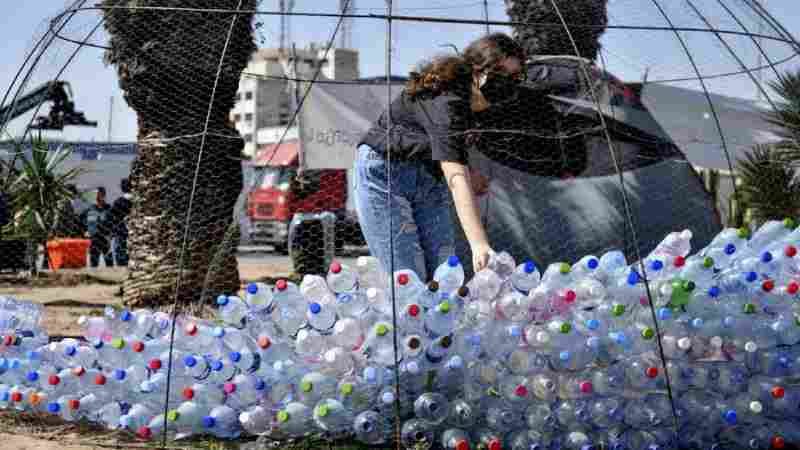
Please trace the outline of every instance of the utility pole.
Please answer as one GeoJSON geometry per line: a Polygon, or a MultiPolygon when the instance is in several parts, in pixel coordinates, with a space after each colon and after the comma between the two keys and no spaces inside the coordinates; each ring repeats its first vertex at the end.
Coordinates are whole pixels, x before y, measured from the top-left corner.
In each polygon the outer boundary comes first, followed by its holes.
{"type": "Polygon", "coordinates": [[[111,142],[112,138],[113,122],[113,117],[114,99],[113,94],[110,98],[109,113],[108,117],[107,134],[107,142],[111,142]]]}
{"type": "Polygon", "coordinates": [[[306,161],[303,143],[302,111],[299,110],[301,98],[300,84],[298,70],[296,44],[292,43],[292,75],[294,88],[293,91],[293,110],[296,111],[296,119],[298,150],[298,179],[302,174],[306,167],[306,161]]]}
{"type": "MultiPolygon", "coordinates": [[[[763,70],[760,68],[763,64],[763,57],[762,53],[763,45],[763,40],[762,36],[764,32],[764,19],[762,18],[759,22],[758,35],[757,40],[758,44],[757,55],[757,79],[760,86],[763,86],[763,70]]],[[[759,103],[762,101],[762,90],[757,85],[756,90],[756,102],[759,103]]],[[[762,0],[762,7],[765,2],[767,0],[762,0]]]]}

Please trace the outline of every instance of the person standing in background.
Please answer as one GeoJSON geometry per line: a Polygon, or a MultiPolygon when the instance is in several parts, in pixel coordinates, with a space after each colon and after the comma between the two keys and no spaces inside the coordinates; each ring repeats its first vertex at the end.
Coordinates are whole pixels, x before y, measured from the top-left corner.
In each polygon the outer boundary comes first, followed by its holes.
{"type": "Polygon", "coordinates": [[[110,229],[113,239],[113,251],[116,265],[122,267],[128,266],[128,246],[127,248],[128,235],[127,218],[130,213],[132,205],[130,190],[130,183],[128,178],[123,178],[120,183],[120,187],[123,195],[114,201],[110,211],[109,218],[110,229]]]}
{"type": "Polygon", "coordinates": [[[109,215],[111,207],[106,201],[106,191],[104,187],[97,187],[96,202],[81,214],[81,221],[87,231],[86,233],[91,241],[90,250],[90,263],[93,268],[98,267],[100,257],[102,254],[106,267],[113,267],[113,259],[110,247],[111,230],[109,228],[109,215]]]}

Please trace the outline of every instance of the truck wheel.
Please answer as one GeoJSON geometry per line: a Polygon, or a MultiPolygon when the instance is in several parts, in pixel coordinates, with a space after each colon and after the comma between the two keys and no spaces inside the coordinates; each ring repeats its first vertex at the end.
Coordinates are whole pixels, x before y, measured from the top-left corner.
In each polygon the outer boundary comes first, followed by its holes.
{"type": "Polygon", "coordinates": [[[281,244],[275,244],[274,246],[274,250],[276,254],[283,255],[283,256],[288,255],[289,251],[288,250],[288,243],[279,243],[281,244]]]}

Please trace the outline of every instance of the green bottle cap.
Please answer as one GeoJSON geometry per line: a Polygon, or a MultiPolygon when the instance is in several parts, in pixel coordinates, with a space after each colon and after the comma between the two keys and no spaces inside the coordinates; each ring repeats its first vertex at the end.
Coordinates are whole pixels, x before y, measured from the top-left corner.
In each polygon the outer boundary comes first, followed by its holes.
{"type": "Polygon", "coordinates": [[[683,288],[685,291],[690,292],[694,290],[696,286],[694,282],[690,280],[686,280],[683,284],[682,288],[683,288]]]}
{"type": "Polygon", "coordinates": [[[389,331],[387,326],[383,324],[378,324],[375,329],[375,333],[379,336],[385,336],[388,332],[389,331]]]}
{"type": "Polygon", "coordinates": [[[752,304],[752,303],[748,303],[744,305],[743,309],[744,313],[748,314],[752,314],[755,313],[756,310],[755,305],[752,304]]]}
{"type": "Polygon", "coordinates": [[[566,322],[565,322],[560,325],[559,330],[561,333],[566,334],[570,332],[571,331],[571,327],[570,323],[566,322]]]}
{"type": "Polygon", "coordinates": [[[785,227],[792,230],[796,228],[796,223],[794,219],[788,217],[784,219],[783,223],[785,227]]]}
{"type": "Polygon", "coordinates": [[[320,417],[325,417],[329,414],[329,409],[327,405],[321,405],[317,407],[317,415],[320,417]]]}
{"type": "Polygon", "coordinates": [[[624,314],[626,309],[624,305],[620,304],[616,304],[612,306],[612,311],[611,311],[614,316],[620,316],[624,314]]]}
{"type": "Polygon", "coordinates": [[[311,392],[313,388],[313,383],[312,383],[308,381],[304,381],[302,382],[301,383],[301,390],[306,393],[311,392]]]}
{"type": "Polygon", "coordinates": [[[749,231],[746,227],[742,227],[737,229],[737,237],[741,239],[747,239],[749,236],[749,231]]]}
{"type": "Polygon", "coordinates": [[[439,312],[443,314],[445,314],[449,313],[450,309],[450,306],[448,302],[446,300],[438,305],[439,312]]]}
{"type": "Polygon", "coordinates": [[[168,420],[173,422],[177,421],[180,416],[179,412],[176,410],[170,410],[167,414],[167,418],[168,420]]]}
{"type": "Polygon", "coordinates": [[[125,341],[121,338],[114,338],[111,343],[112,347],[116,349],[122,349],[125,345],[125,341]]]}
{"type": "Polygon", "coordinates": [[[647,340],[652,339],[655,335],[655,331],[651,328],[645,328],[641,333],[642,337],[647,340]]]}
{"type": "Polygon", "coordinates": [[[347,396],[351,395],[353,391],[353,385],[350,383],[346,383],[341,386],[340,391],[342,395],[347,396]]]}
{"type": "Polygon", "coordinates": [[[561,263],[559,269],[560,273],[565,274],[570,273],[571,269],[571,267],[569,264],[565,263],[561,263]]]}
{"type": "Polygon", "coordinates": [[[703,260],[703,266],[706,268],[711,268],[714,266],[714,262],[713,258],[706,256],[703,260]]]}
{"type": "Polygon", "coordinates": [[[277,415],[277,418],[279,422],[283,423],[288,421],[290,416],[289,415],[287,411],[281,410],[283,411],[279,411],[277,415]]]}

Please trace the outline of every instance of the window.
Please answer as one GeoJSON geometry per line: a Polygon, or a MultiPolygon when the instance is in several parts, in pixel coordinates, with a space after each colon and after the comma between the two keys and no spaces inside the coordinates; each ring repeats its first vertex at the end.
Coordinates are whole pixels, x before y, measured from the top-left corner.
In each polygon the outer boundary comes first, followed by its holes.
{"type": "Polygon", "coordinates": [[[253,141],[253,137],[252,134],[245,134],[243,137],[244,142],[249,143],[250,143],[253,141]]]}
{"type": "Polygon", "coordinates": [[[235,123],[236,123],[240,122],[241,118],[241,115],[239,114],[234,114],[233,119],[235,123]]]}
{"type": "Polygon", "coordinates": [[[252,100],[253,98],[253,92],[249,91],[247,92],[245,92],[245,100],[252,100]]]}
{"type": "Polygon", "coordinates": [[[253,120],[253,114],[251,113],[246,113],[245,116],[245,121],[250,122],[254,121],[253,120]]]}

